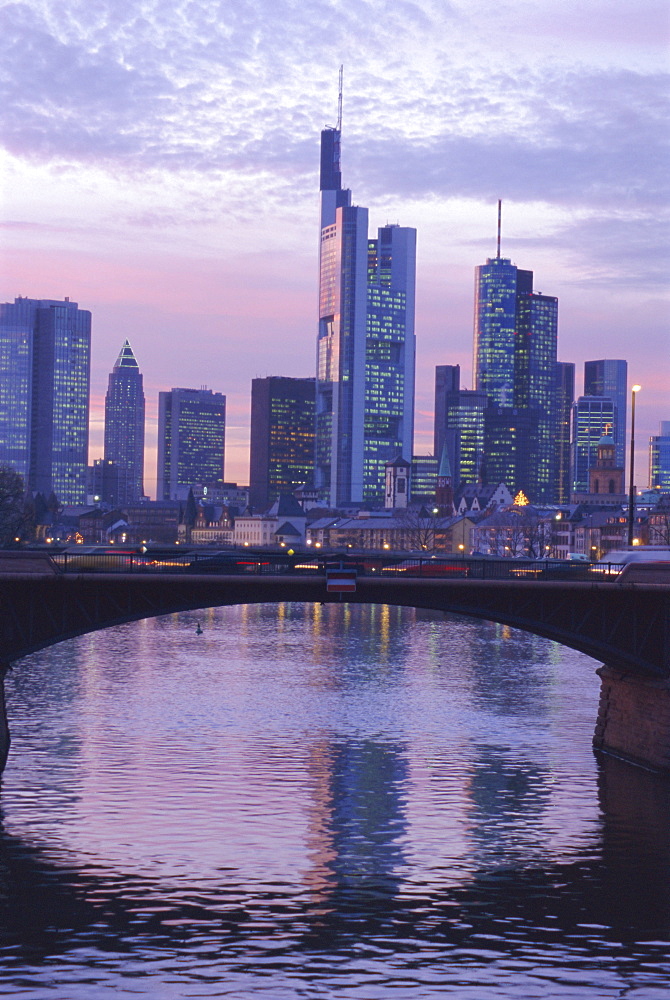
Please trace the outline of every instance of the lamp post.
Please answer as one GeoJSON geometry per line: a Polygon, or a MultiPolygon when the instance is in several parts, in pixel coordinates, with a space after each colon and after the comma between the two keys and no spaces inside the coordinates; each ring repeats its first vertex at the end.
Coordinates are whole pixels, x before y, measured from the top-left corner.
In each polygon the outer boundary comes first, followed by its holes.
{"type": "Polygon", "coordinates": [[[640,385],[634,384],[631,390],[631,425],[630,448],[630,457],[629,500],[628,523],[628,546],[633,546],[635,512],[634,481],[634,454],[635,432],[635,405],[637,392],[641,389],[640,385]]]}

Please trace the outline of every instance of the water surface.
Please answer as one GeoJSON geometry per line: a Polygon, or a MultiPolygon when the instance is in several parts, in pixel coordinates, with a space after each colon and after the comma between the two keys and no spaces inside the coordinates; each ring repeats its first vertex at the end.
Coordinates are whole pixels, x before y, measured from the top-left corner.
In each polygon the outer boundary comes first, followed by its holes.
{"type": "Polygon", "coordinates": [[[167,616],[81,637],[19,661],[6,684],[14,745],[2,784],[3,833],[0,839],[0,996],[93,1000],[108,996],[266,998],[473,998],[667,998],[670,994],[670,783],[590,750],[599,687],[593,660],[548,641],[490,623],[380,606],[290,605],[229,608],[167,616]]]}

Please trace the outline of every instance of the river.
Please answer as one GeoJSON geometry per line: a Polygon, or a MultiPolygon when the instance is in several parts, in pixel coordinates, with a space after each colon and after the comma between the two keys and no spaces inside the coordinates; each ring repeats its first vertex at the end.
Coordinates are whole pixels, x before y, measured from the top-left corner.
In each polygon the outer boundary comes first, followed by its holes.
{"type": "Polygon", "coordinates": [[[342,604],[235,607],[175,615],[119,626],[53,647],[19,661],[5,682],[13,743],[1,790],[0,887],[0,995],[32,1000],[101,1000],[106,997],[223,998],[227,1000],[385,1000],[389,998],[666,1000],[670,995],[670,782],[590,749],[598,695],[595,661],[552,642],[491,623],[406,609],[342,604]]]}

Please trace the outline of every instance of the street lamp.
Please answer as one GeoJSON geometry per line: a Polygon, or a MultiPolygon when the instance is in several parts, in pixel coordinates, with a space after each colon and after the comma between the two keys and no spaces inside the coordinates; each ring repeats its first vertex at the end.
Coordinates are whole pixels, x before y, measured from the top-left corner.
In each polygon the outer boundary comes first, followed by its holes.
{"type": "Polygon", "coordinates": [[[629,500],[628,523],[628,546],[632,546],[633,542],[635,511],[634,482],[634,450],[635,428],[635,405],[637,392],[641,389],[640,385],[634,384],[631,390],[631,425],[630,448],[630,457],[629,500]]]}

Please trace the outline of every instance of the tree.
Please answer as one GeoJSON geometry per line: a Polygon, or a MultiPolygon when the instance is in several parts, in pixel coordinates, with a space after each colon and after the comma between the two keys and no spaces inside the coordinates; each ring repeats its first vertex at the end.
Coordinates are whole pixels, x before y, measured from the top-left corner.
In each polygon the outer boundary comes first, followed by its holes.
{"type": "Polygon", "coordinates": [[[651,511],[648,518],[649,532],[649,543],[659,545],[670,545],[670,495],[662,495],[659,500],[654,510],[651,511]]]}
{"type": "Polygon", "coordinates": [[[18,539],[23,538],[26,526],[26,518],[25,489],[22,477],[12,468],[5,466],[0,466],[0,547],[7,548],[16,544],[18,539]]]}
{"type": "Polygon", "coordinates": [[[433,551],[436,546],[436,530],[439,525],[439,520],[435,513],[423,507],[409,507],[405,509],[397,520],[402,530],[403,548],[413,551],[433,551]]]}

